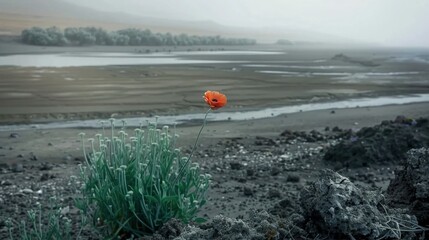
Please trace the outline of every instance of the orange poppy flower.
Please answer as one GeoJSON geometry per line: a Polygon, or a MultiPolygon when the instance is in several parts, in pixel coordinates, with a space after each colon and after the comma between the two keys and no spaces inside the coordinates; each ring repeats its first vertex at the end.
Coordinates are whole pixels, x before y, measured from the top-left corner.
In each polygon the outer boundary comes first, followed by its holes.
{"type": "Polygon", "coordinates": [[[223,94],[216,91],[206,91],[204,95],[204,99],[206,103],[210,106],[211,109],[215,110],[222,107],[226,105],[227,101],[227,97],[223,94]]]}

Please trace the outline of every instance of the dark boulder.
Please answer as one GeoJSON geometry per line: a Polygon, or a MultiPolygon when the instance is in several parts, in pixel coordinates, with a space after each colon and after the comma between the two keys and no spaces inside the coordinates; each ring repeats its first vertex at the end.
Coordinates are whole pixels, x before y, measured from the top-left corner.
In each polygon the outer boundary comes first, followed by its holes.
{"type": "Polygon", "coordinates": [[[365,167],[374,164],[398,164],[405,156],[407,151],[413,148],[429,147],[429,125],[427,119],[423,119],[411,120],[403,117],[399,117],[394,121],[370,127],[364,127],[354,134],[344,135],[343,140],[336,145],[329,148],[324,156],[324,160],[331,162],[340,168],[345,167],[365,167]]]}
{"type": "Polygon", "coordinates": [[[396,173],[395,178],[390,184],[387,190],[387,194],[390,205],[398,207],[408,207],[411,213],[416,216],[420,225],[425,226],[429,226],[429,148],[422,148],[420,149],[415,149],[411,150],[407,153],[407,157],[404,163],[404,169],[396,173]]]}

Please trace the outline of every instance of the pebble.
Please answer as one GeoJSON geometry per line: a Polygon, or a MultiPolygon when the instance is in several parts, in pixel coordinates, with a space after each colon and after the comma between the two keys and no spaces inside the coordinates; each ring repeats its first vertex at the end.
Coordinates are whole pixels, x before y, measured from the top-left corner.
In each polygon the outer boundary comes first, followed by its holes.
{"type": "Polygon", "coordinates": [[[11,133],[9,136],[9,138],[18,138],[19,136],[19,134],[17,133],[11,133]]]}
{"type": "Polygon", "coordinates": [[[70,207],[69,206],[65,206],[67,207],[62,208],[60,213],[62,214],[60,215],[64,215],[63,216],[68,214],[70,211],[70,207]]]}
{"type": "Polygon", "coordinates": [[[42,164],[39,168],[39,170],[43,171],[45,170],[49,170],[53,169],[53,166],[51,164],[47,163],[42,163],[42,164]]]}
{"type": "Polygon", "coordinates": [[[244,187],[243,190],[245,196],[252,196],[253,194],[253,192],[251,188],[249,187],[244,187]]]}
{"type": "Polygon", "coordinates": [[[243,167],[241,163],[239,162],[230,162],[230,166],[232,170],[239,170],[243,167]]]}
{"type": "Polygon", "coordinates": [[[14,163],[13,165],[12,163],[11,170],[13,172],[23,172],[24,170],[24,168],[22,164],[18,163],[14,163]]]}
{"type": "Polygon", "coordinates": [[[30,194],[30,193],[34,193],[34,191],[30,189],[27,188],[20,191],[23,193],[30,194]]]}
{"type": "Polygon", "coordinates": [[[270,188],[268,192],[268,198],[277,198],[281,197],[281,195],[280,191],[276,189],[270,188]]]}
{"type": "Polygon", "coordinates": [[[297,175],[289,175],[286,180],[287,182],[291,182],[296,183],[300,181],[300,177],[297,175]]]}
{"type": "Polygon", "coordinates": [[[0,185],[4,186],[8,186],[12,185],[12,182],[11,182],[7,180],[2,180],[0,184],[0,185]]]}
{"type": "Polygon", "coordinates": [[[33,154],[35,153],[31,152],[30,155],[30,160],[36,161],[39,160],[37,156],[33,154]]]}

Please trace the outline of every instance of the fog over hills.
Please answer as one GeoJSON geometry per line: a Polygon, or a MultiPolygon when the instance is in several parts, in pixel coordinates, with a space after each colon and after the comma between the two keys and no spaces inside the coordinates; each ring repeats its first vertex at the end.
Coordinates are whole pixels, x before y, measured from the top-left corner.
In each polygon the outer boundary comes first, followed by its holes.
{"type": "Polygon", "coordinates": [[[240,27],[223,25],[210,20],[183,20],[169,19],[169,16],[151,17],[142,16],[121,12],[112,12],[97,10],[62,0],[0,0],[0,33],[17,35],[25,28],[33,26],[47,27],[56,25],[61,28],[69,27],[90,26],[102,27],[111,30],[127,28],[134,28],[149,29],[156,32],[160,32],[183,33],[201,35],[219,35],[227,37],[243,37],[256,39],[259,42],[274,42],[280,39],[288,39],[294,41],[329,42],[350,42],[350,40],[334,36],[327,34],[310,31],[286,29],[278,27],[265,28],[259,27],[240,27]]]}

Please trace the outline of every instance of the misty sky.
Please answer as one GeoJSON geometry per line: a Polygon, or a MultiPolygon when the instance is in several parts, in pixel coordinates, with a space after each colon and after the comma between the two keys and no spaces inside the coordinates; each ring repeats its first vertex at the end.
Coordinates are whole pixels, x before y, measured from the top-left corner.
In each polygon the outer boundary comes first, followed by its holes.
{"type": "Polygon", "coordinates": [[[401,46],[424,46],[429,47],[429,0],[120,0],[66,0],[74,3],[105,11],[121,11],[137,15],[171,19],[206,21],[213,21],[223,25],[247,27],[251,26],[262,27],[282,27],[292,29],[298,29],[314,31],[367,42],[401,46]]]}

